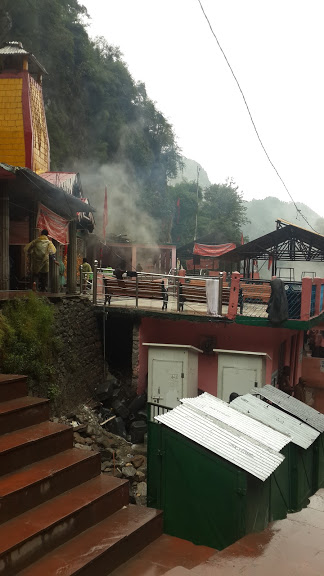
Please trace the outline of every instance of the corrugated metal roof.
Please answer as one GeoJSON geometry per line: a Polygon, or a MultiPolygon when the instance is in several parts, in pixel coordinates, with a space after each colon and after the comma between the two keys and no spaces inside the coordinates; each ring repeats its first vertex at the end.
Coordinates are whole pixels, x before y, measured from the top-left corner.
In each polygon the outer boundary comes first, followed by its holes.
{"type": "Polygon", "coordinates": [[[19,54],[27,55],[29,54],[23,47],[21,43],[17,42],[10,42],[0,48],[0,54],[12,55],[19,54]]]}
{"type": "Polygon", "coordinates": [[[74,218],[78,212],[83,212],[87,213],[96,211],[90,204],[83,203],[80,199],[73,196],[61,188],[55,186],[28,168],[24,168],[14,167],[4,163],[0,163],[0,168],[9,173],[15,174],[16,178],[23,180],[29,184],[24,191],[25,196],[31,188],[37,200],[42,202],[57,214],[69,219],[74,218]]]}
{"type": "Polygon", "coordinates": [[[20,55],[24,55],[28,56],[28,59],[32,66],[31,73],[36,72],[40,69],[43,73],[47,74],[46,70],[38,61],[34,55],[30,52],[25,50],[20,42],[12,41],[14,42],[5,42],[3,46],[0,49],[0,56],[20,55]]]}
{"type": "Polygon", "coordinates": [[[251,394],[261,395],[287,412],[311,426],[320,432],[324,432],[324,415],[307,405],[293,397],[270,385],[267,385],[261,388],[251,390],[251,394]]]}
{"type": "Polygon", "coordinates": [[[279,452],[284,446],[290,442],[290,438],[282,433],[270,428],[259,421],[255,420],[244,414],[239,412],[223,401],[207,393],[205,393],[195,398],[185,398],[180,401],[184,404],[187,404],[198,409],[204,413],[217,419],[243,433],[264,445],[274,450],[279,452]]]}
{"type": "Polygon", "coordinates": [[[233,408],[241,413],[245,414],[258,421],[286,435],[295,444],[305,449],[309,447],[314,442],[320,433],[311,427],[283,411],[250,394],[242,395],[238,397],[230,403],[233,408]]]}
{"type": "Polygon", "coordinates": [[[189,405],[181,405],[162,415],[155,417],[156,420],[200,445],[263,481],[265,481],[280,464],[284,458],[282,455],[272,450],[237,431],[225,424],[195,410],[189,405]]]}

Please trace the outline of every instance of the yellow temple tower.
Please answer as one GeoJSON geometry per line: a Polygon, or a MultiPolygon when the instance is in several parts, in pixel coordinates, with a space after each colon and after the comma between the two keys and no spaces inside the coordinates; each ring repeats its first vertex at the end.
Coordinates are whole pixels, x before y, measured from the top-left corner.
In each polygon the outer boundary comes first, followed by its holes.
{"type": "Polygon", "coordinates": [[[0,162],[6,163],[13,166],[26,167],[37,173],[47,172],[50,168],[50,151],[42,88],[42,75],[47,73],[43,66],[38,62],[34,55],[24,49],[20,42],[6,42],[0,49],[0,162]]]}

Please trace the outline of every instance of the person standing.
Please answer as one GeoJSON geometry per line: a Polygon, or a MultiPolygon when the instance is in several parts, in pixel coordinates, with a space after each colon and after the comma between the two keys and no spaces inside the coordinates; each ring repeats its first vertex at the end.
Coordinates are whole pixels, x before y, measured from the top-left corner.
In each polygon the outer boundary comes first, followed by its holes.
{"type": "Polygon", "coordinates": [[[86,294],[88,288],[91,288],[92,275],[91,277],[92,271],[91,265],[88,262],[86,257],[84,257],[81,269],[81,273],[82,277],[81,279],[82,287],[82,294],[86,294]]]}
{"type": "Polygon", "coordinates": [[[31,271],[31,281],[36,283],[36,290],[45,292],[47,290],[49,267],[49,258],[54,256],[56,252],[56,249],[53,243],[48,239],[48,230],[45,229],[41,231],[41,235],[24,247],[25,253],[30,255],[31,271]]]}
{"type": "Polygon", "coordinates": [[[60,256],[58,261],[59,267],[59,289],[62,293],[65,285],[65,266],[63,261],[61,257],[60,256]]]}

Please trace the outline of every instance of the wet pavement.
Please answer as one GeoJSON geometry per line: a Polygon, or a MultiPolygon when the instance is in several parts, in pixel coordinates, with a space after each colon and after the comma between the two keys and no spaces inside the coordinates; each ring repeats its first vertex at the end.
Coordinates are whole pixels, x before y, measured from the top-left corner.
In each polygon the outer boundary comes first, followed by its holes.
{"type": "Polygon", "coordinates": [[[323,576],[324,572],[324,489],[320,489],[311,499],[308,507],[297,513],[289,514],[286,519],[272,523],[265,531],[257,534],[250,534],[221,552],[217,552],[209,548],[193,545],[182,540],[164,535],[124,565],[112,573],[115,576],[235,576],[323,576]]]}
{"type": "Polygon", "coordinates": [[[190,542],[175,537],[163,535],[153,542],[123,565],[118,568],[109,575],[112,576],[161,576],[167,573],[173,568],[179,566],[190,569],[200,565],[215,554],[215,550],[204,546],[196,546],[190,542]]]}

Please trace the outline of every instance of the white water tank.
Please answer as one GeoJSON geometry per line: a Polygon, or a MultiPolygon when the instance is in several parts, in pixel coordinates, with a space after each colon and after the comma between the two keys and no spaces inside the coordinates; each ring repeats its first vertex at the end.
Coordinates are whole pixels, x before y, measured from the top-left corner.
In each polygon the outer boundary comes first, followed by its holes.
{"type": "Polygon", "coordinates": [[[155,343],[143,343],[143,346],[148,346],[148,402],[154,404],[163,406],[169,408],[173,408],[180,404],[180,399],[184,397],[195,397],[198,393],[198,355],[203,351],[190,345],[161,344],[155,343]]]}
{"type": "Polygon", "coordinates": [[[250,392],[253,387],[263,387],[266,383],[266,363],[271,360],[267,353],[219,349],[212,350],[219,355],[218,356],[217,396],[228,403],[230,394],[234,392],[240,395],[243,395],[250,392]]]}

